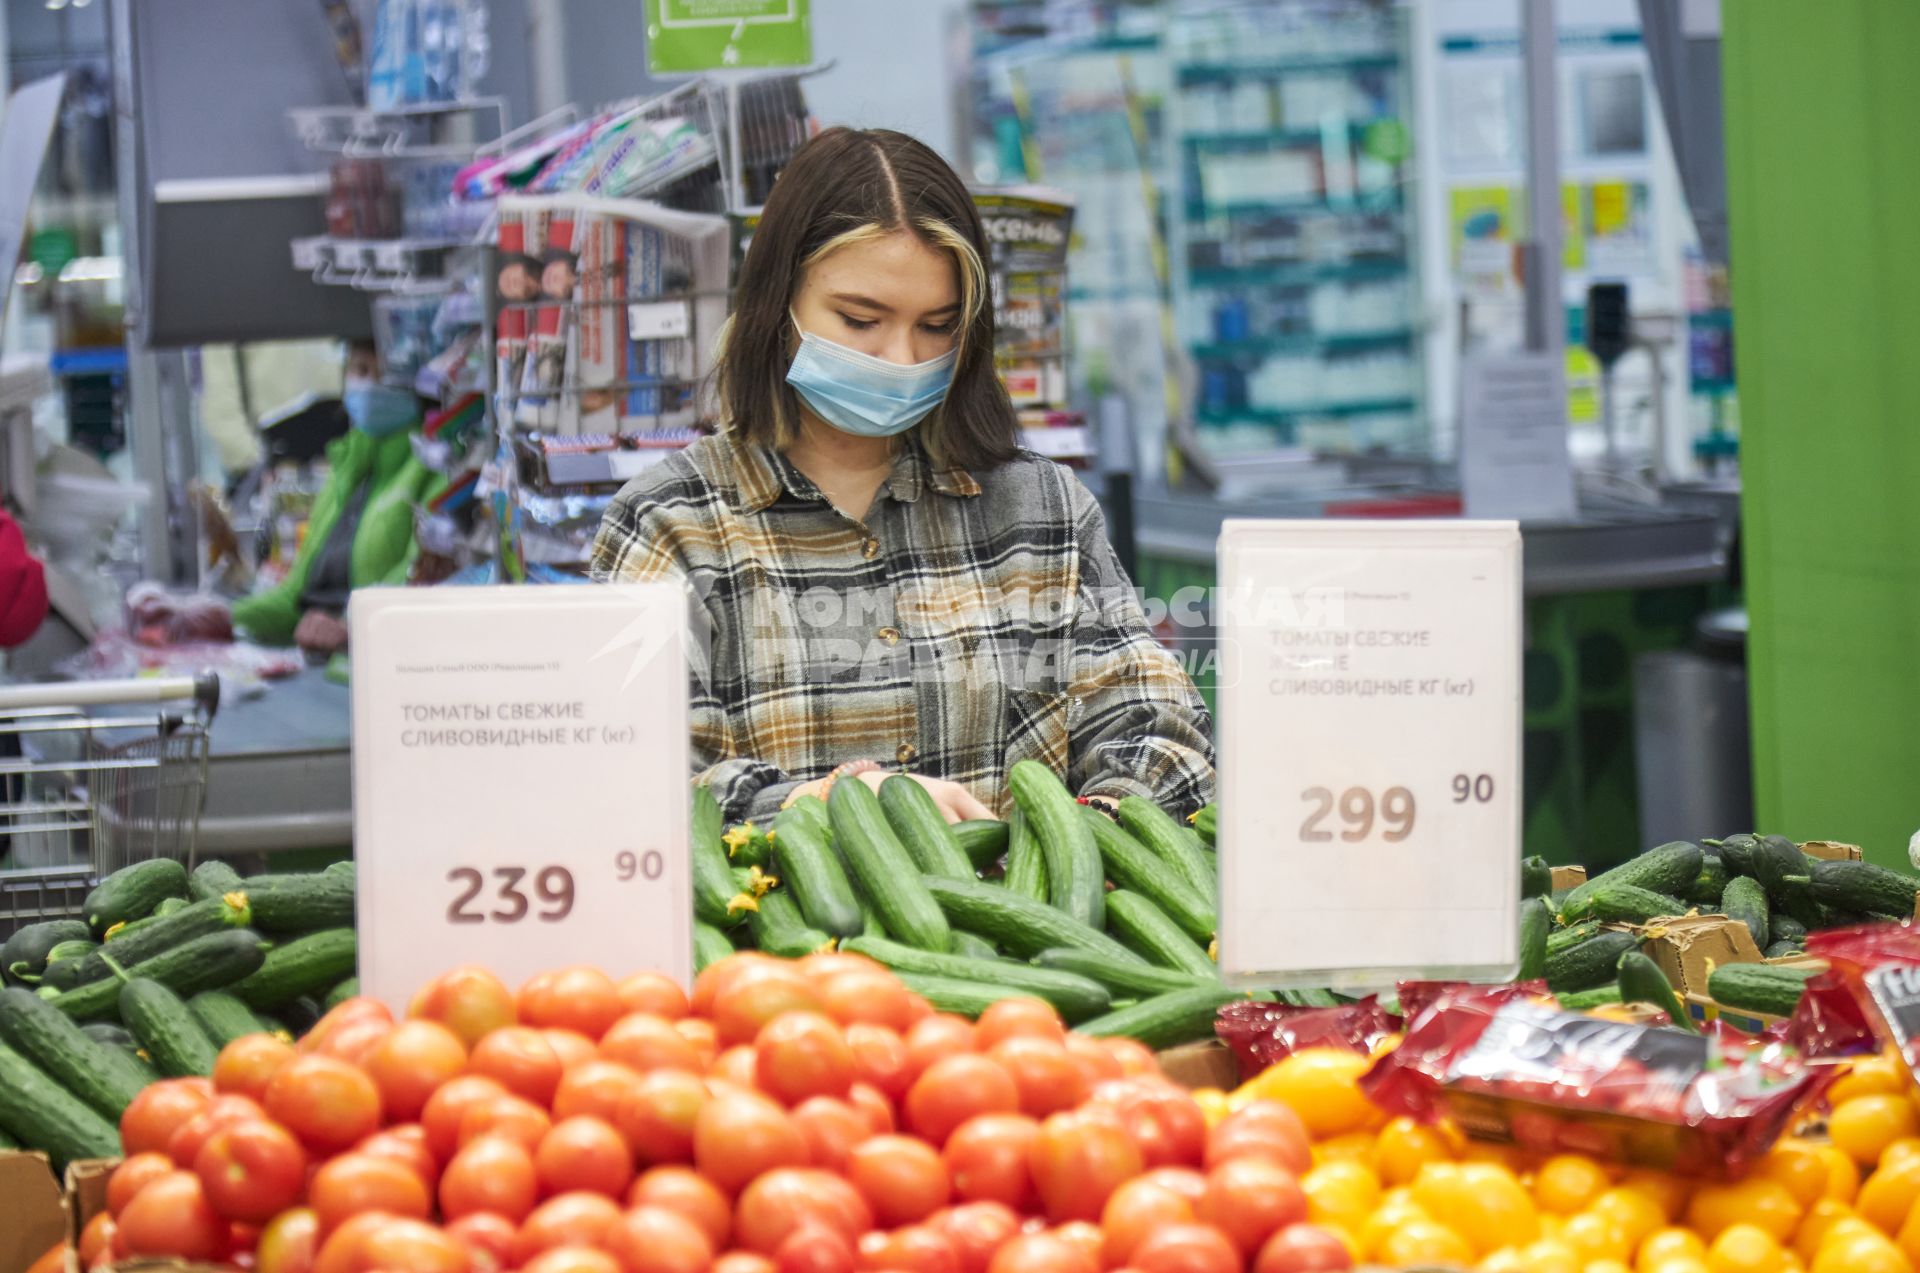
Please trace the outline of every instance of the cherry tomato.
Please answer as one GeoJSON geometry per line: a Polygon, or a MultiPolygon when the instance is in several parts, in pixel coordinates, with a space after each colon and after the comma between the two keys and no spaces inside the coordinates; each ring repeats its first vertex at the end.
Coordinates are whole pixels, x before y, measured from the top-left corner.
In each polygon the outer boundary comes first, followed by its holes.
{"type": "Polygon", "coordinates": [[[1131,1266],[1141,1273],[1241,1273],[1242,1257],[1227,1237],[1212,1227],[1202,1224],[1174,1224],[1159,1228],[1146,1236],[1134,1249],[1131,1266]]]}
{"type": "Polygon", "coordinates": [[[659,1166],[646,1171],[636,1179],[628,1193],[626,1201],[629,1207],[654,1206],[678,1212],[699,1226],[716,1250],[724,1250],[732,1234],[732,1201],[712,1182],[687,1166],[659,1166]]]}
{"type": "Polygon", "coordinates": [[[393,1029],[393,1024],[369,1014],[342,1024],[340,1028],[331,1033],[323,1045],[314,1050],[314,1054],[326,1056],[360,1067],[372,1051],[393,1029]]]}
{"type": "Polygon", "coordinates": [[[872,1207],[879,1225],[890,1228],[922,1220],[947,1203],[952,1192],[949,1171],[939,1152],[926,1142],[912,1137],[891,1135],[871,1137],[854,1148],[848,1158],[847,1176],[872,1207]]]}
{"type": "Polygon", "coordinates": [[[620,1208],[615,1202],[599,1194],[576,1192],[559,1195],[540,1204],[521,1225],[513,1246],[514,1265],[522,1265],[544,1250],[566,1245],[598,1245],[620,1216],[620,1208]]]}
{"type": "Polygon", "coordinates": [[[1010,1207],[996,1202],[972,1202],[959,1205],[936,1214],[928,1223],[947,1238],[959,1259],[959,1273],[984,1273],[995,1252],[1020,1231],[1020,1218],[1010,1207]]]}
{"type": "Polygon", "coordinates": [[[1202,1109],[1186,1090],[1162,1078],[1143,1077],[1110,1081],[1095,1088],[1091,1100],[1114,1110],[1140,1149],[1146,1167],[1199,1165],[1204,1155],[1208,1131],[1202,1109]]]}
{"type": "Polygon", "coordinates": [[[696,1074],[676,1069],[663,1069],[644,1074],[618,1110],[614,1122],[641,1164],[682,1163],[692,1161],[695,1124],[700,1112],[710,1098],[708,1084],[696,1074]]]}
{"type": "Polygon", "coordinates": [[[179,1167],[191,1170],[200,1148],[216,1129],[239,1122],[261,1119],[267,1116],[260,1103],[240,1095],[217,1096],[201,1111],[177,1129],[167,1144],[168,1153],[179,1167]]]}
{"type": "Polygon", "coordinates": [[[563,1028],[577,1031],[592,1040],[599,1040],[609,1027],[626,1011],[617,986],[603,971],[589,966],[577,965],[559,970],[523,985],[518,1004],[519,1016],[522,1023],[544,1028],[563,1028]]]}
{"type": "Polygon", "coordinates": [[[1159,1076],[1161,1072],[1158,1062],[1152,1051],[1138,1041],[1130,1038],[1116,1036],[1106,1038],[1101,1041],[1120,1068],[1122,1077],[1147,1076],[1159,1076]]]}
{"type": "Polygon", "coordinates": [[[1275,1232],[1306,1219],[1308,1203],[1296,1177],[1284,1167],[1261,1155],[1243,1155],[1220,1164],[1208,1173],[1207,1191],[1198,1208],[1198,1219],[1215,1226],[1232,1241],[1244,1259],[1252,1257],[1275,1232]]]}
{"type": "Polygon", "coordinates": [[[1109,1197],[1103,1209],[1101,1220],[1104,1236],[1102,1259],[1107,1267],[1118,1267],[1130,1264],[1133,1252],[1148,1234],[1165,1225],[1191,1223],[1195,1220],[1194,1206],[1185,1198],[1163,1185],[1143,1176],[1123,1183],[1109,1197]]]}
{"type": "Polygon", "coordinates": [[[716,961],[696,975],[690,998],[690,1009],[695,1016],[710,1018],[720,991],[753,968],[767,966],[789,966],[786,962],[757,951],[743,951],[716,961]]]}
{"type": "Polygon", "coordinates": [[[641,1085],[642,1076],[627,1066],[611,1061],[596,1059],[579,1064],[566,1071],[556,1089],[552,1103],[553,1115],[557,1120],[584,1115],[597,1117],[609,1123],[617,1123],[623,1105],[641,1085]]]}
{"type": "Polygon", "coordinates": [[[491,1031],[515,1023],[516,1014],[513,996],[503,982],[491,972],[475,966],[465,966],[447,972],[431,981],[417,993],[409,1007],[408,1016],[438,1021],[450,1029],[470,1049],[491,1031]]]}
{"type": "Polygon", "coordinates": [[[598,1056],[598,1047],[595,1041],[576,1031],[568,1029],[550,1028],[541,1032],[559,1059],[562,1073],[575,1065],[598,1056]]]}
{"type": "Polygon", "coordinates": [[[1164,1167],[1147,1170],[1141,1178],[1162,1186],[1186,1199],[1192,1207],[1197,1208],[1205,1195],[1207,1184],[1206,1177],[1196,1169],[1181,1167],[1164,1167]]]}
{"type": "Polygon", "coordinates": [[[471,1273],[472,1257],[460,1242],[432,1224],[413,1218],[380,1217],[380,1222],[369,1231],[359,1247],[364,1273],[372,1273],[376,1270],[405,1270],[409,1273],[471,1273]]]}
{"type": "Polygon", "coordinates": [[[532,1213],[539,1195],[539,1181],[532,1153],[518,1141],[498,1136],[483,1136],[462,1147],[449,1162],[438,1183],[438,1196],[442,1214],[451,1220],[477,1213],[496,1213],[517,1224],[532,1213]]]}
{"type": "Polygon", "coordinates": [[[686,1016],[689,1010],[688,994],[670,977],[654,970],[632,973],[618,982],[616,988],[625,1011],[629,1013],[646,1013],[672,1020],[686,1016]]]}
{"type": "Polygon", "coordinates": [[[355,1146],[354,1152],[390,1159],[408,1167],[421,1179],[431,1194],[439,1177],[439,1166],[427,1144],[424,1129],[418,1124],[407,1123],[389,1127],[373,1134],[355,1146]]]}
{"type": "Polygon", "coordinates": [[[976,1047],[984,1052],[1008,1039],[1018,1037],[1036,1037],[1064,1044],[1066,1031],[1056,1009],[1050,1004],[1036,998],[1017,998],[1002,1000],[991,1004],[976,1021],[976,1047]]]}
{"type": "Polygon", "coordinates": [[[909,1089],[928,1067],[945,1058],[975,1051],[975,1026],[965,1018],[947,1014],[939,1014],[916,1023],[903,1031],[903,1039],[907,1049],[906,1082],[909,1089]]]}
{"type": "Polygon", "coordinates": [[[1091,1110],[1052,1115],[1042,1123],[1032,1148],[1030,1162],[1035,1184],[1049,1218],[1058,1224],[1072,1219],[1097,1220],[1109,1196],[1119,1185],[1143,1172],[1141,1150],[1115,1120],[1091,1110]]]}
{"type": "Polygon", "coordinates": [[[910,1026],[912,1017],[909,992],[892,974],[876,967],[844,969],[815,982],[822,1010],[845,1027],[862,1023],[877,1025],[900,1033],[910,1026]]]}
{"type": "Polygon", "coordinates": [[[856,1257],[862,1268],[873,1270],[896,1270],[900,1273],[961,1273],[959,1256],[952,1242],[943,1232],[927,1224],[906,1226],[889,1233],[874,1232],[863,1236],[857,1244],[856,1257]]]}
{"type": "Polygon", "coordinates": [[[1298,1116],[1287,1106],[1278,1101],[1258,1100],[1231,1112],[1206,1133],[1205,1162],[1210,1169],[1231,1158],[1249,1154],[1270,1158],[1296,1174],[1304,1174],[1312,1165],[1308,1135],[1298,1116]]]}
{"type": "Polygon", "coordinates": [[[713,1097],[702,1106],[695,1123],[694,1161],[699,1170],[725,1190],[739,1190],[760,1174],[778,1167],[800,1167],[809,1161],[806,1137],[790,1114],[768,1098],[742,1092],[713,1097]]]}
{"type": "Polygon", "coordinates": [[[769,1020],[756,1037],[756,1086],[791,1106],[813,1096],[844,1097],[857,1075],[853,1054],[836,1021],[819,1012],[791,1011],[769,1020]]]}
{"type": "Polygon", "coordinates": [[[1124,1077],[1119,1062],[1105,1045],[1104,1040],[1070,1032],[1064,1042],[1068,1051],[1081,1066],[1088,1079],[1090,1086],[1109,1080],[1124,1077]]]}
{"type": "MultiPolygon", "coordinates": [[[[1014,1079],[1019,1095],[1021,1112],[1037,1118],[1080,1105],[1090,1090],[1085,1071],[1061,1042],[1040,1034],[1017,1034],[1006,1037],[989,1050],[988,1055],[1004,1067],[1014,1079]]],[[[994,1004],[1026,1002],[1022,1000],[1007,1000],[994,1004]]]]}
{"type": "Polygon", "coordinates": [[[479,1104],[509,1095],[505,1087],[493,1079],[477,1075],[464,1075],[445,1084],[430,1097],[421,1113],[420,1122],[425,1132],[428,1147],[440,1163],[448,1162],[459,1148],[461,1124],[467,1111],[479,1104]]]}
{"type": "Polygon", "coordinates": [[[114,1169],[108,1181],[107,1196],[108,1211],[117,1216],[140,1190],[148,1183],[175,1170],[176,1166],[168,1155],[163,1152],[150,1150],[131,1154],[114,1169]]]}
{"type": "Polygon", "coordinates": [[[229,1220],[262,1225],[300,1200],[306,1184],[308,1161],[306,1152],[289,1132],[263,1117],[221,1125],[207,1137],[195,1155],[193,1170],[200,1180],[208,1202],[218,1214],[229,1220]]]}
{"type": "Polygon", "coordinates": [[[658,1069],[672,1069],[698,1073],[704,1069],[705,1063],[699,1048],[680,1031],[670,1019],[637,1011],[623,1016],[608,1029],[599,1042],[597,1054],[608,1060],[618,1062],[642,1074],[658,1069]]]}
{"type": "Polygon", "coordinates": [[[910,1088],[904,1108],[908,1128],[937,1147],[942,1146],[956,1128],[970,1118],[989,1113],[1013,1113],[1019,1109],[1019,1092],[1011,1075],[999,1063],[985,1056],[966,1054],[947,1057],[928,1066],[910,1088]]]}
{"type": "Polygon", "coordinates": [[[802,1102],[792,1110],[792,1118],[800,1127],[807,1140],[811,1163],[816,1166],[837,1171],[844,1167],[850,1150],[873,1134],[867,1115],[847,1101],[825,1096],[816,1096],[802,1102]]]}
{"type": "Polygon", "coordinates": [[[115,1219],[110,1212],[100,1211],[84,1226],[78,1242],[78,1251],[81,1268],[87,1269],[104,1254],[110,1256],[113,1237],[117,1228],[115,1219]]]}
{"type": "Polygon", "coordinates": [[[629,1186],[634,1174],[633,1156],[627,1142],[612,1124],[591,1116],[578,1116],[557,1121],[538,1144],[533,1157],[542,1189],[548,1195],[583,1189],[619,1198],[629,1186]]]}
{"type": "Polygon", "coordinates": [[[855,1081],[870,1084],[892,1101],[904,1096],[908,1088],[908,1055],[905,1041],[897,1032],[886,1026],[869,1022],[856,1022],[845,1026],[844,1036],[853,1057],[855,1081]]]}
{"type": "Polygon", "coordinates": [[[620,1260],[628,1273],[707,1273],[714,1257],[714,1250],[705,1232],[696,1224],[678,1212],[664,1208],[644,1205],[627,1210],[602,1239],[603,1246],[620,1260]]]}
{"type": "Polygon", "coordinates": [[[364,1068],[380,1091],[384,1116],[391,1121],[410,1121],[418,1117],[426,1102],[441,1085],[463,1072],[468,1062],[467,1048],[458,1035],[444,1025],[428,1020],[412,1020],[397,1025],[372,1048],[365,1059],[364,1068]]]}
{"type": "Polygon", "coordinates": [[[742,1192],[734,1209],[734,1242],[742,1248],[776,1256],[782,1244],[800,1228],[810,1225],[831,1228],[850,1241],[873,1226],[873,1214],[864,1197],[848,1180],[823,1170],[808,1168],[780,1168],[762,1175],[742,1192]]]}
{"type": "Polygon", "coordinates": [[[675,1029],[694,1046],[703,1068],[712,1063],[719,1051],[717,1031],[711,1021],[698,1017],[687,1017],[674,1022],[675,1029]]]}
{"type": "Polygon", "coordinates": [[[748,1251],[726,1251],[716,1258],[710,1273],[775,1273],[775,1265],[769,1257],[748,1251]]]}
{"type": "Polygon", "coordinates": [[[1101,1263],[1106,1235],[1098,1224],[1086,1221],[1071,1221],[1053,1228],[1055,1234],[1076,1244],[1097,1264],[1101,1263]]]}
{"type": "Polygon", "coordinates": [[[988,1273],[1098,1273],[1099,1265],[1080,1243],[1051,1232],[1036,1232],[1015,1236],[996,1251],[988,1266],[988,1273]]]}
{"type": "Polygon", "coordinates": [[[783,964],[751,967],[727,985],[715,999],[713,1018],[722,1048],[751,1043],[766,1024],[785,1011],[820,1011],[822,1004],[819,996],[805,977],[783,964]]]}
{"type": "Polygon", "coordinates": [[[742,1044],[726,1049],[708,1067],[708,1077],[744,1089],[759,1090],[757,1079],[758,1053],[750,1044],[742,1044]]]}
{"type": "Polygon", "coordinates": [[[393,1025],[393,1015],[384,1002],[365,996],[355,996],[327,1011],[295,1045],[296,1051],[303,1054],[320,1051],[337,1032],[352,1024],[371,1021],[389,1026],[393,1025]]]}
{"type": "Polygon", "coordinates": [[[199,1086],[190,1084],[188,1080],[174,1079],[153,1083],[141,1091],[122,1113],[120,1127],[123,1149],[130,1156],[146,1152],[165,1152],[175,1131],[205,1109],[213,1099],[199,1086]]]}
{"type": "Polygon", "coordinates": [[[866,1117],[873,1134],[887,1134],[897,1130],[894,1107],[887,1097],[871,1085],[856,1082],[848,1093],[848,1101],[866,1117]]]}
{"type": "Polygon", "coordinates": [[[516,1234],[515,1222],[505,1216],[488,1212],[476,1212],[448,1221],[444,1226],[444,1231],[467,1250],[478,1270],[495,1271],[511,1267],[513,1245],[516,1234]]]}
{"type": "Polygon", "coordinates": [[[996,1201],[1024,1213],[1037,1207],[1038,1201],[1029,1160],[1041,1124],[1025,1114],[999,1114],[977,1115],[959,1126],[948,1139],[942,1152],[951,1176],[954,1196],[965,1201],[996,1201]]]}
{"type": "Polygon", "coordinates": [[[347,1148],[376,1129],[382,1120],[380,1090],[362,1069],[325,1055],[299,1056],[279,1070],[267,1087],[265,1103],[268,1114],[297,1136],[311,1151],[334,1152],[347,1148]]]}
{"type": "Polygon", "coordinates": [[[821,1225],[809,1224],[795,1231],[782,1243],[774,1258],[776,1273],[852,1273],[857,1264],[852,1242],[837,1230],[821,1225]]]}
{"type": "Polygon", "coordinates": [[[1346,1244],[1335,1234],[1314,1224],[1296,1223],[1277,1232],[1262,1246],[1252,1265],[1252,1273],[1339,1273],[1353,1268],[1352,1254],[1346,1244]]]}
{"type": "Polygon", "coordinates": [[[255,1250],[255,1273],[311,1273],[317,1252],[319,1227],[317,1217],[310,1207],[295,1207],[282,1212],[266,1225],[262,1231],[255,1250]]]}
{"type": "Polygon", "coordinates": [[[398,1218],[425,1219],[431,1212],[431,1199],[426,1185],[413,1170],[396,1160],[349,1152],[326,1161],[315,1171],[308,1189],[309,1203],[319,1218],[322,1231],[329,1233],[352,1216],[379,1211],[398,1218]]]}
{"type": "Polygon", "coordinates": [[[185,1260],[217,1261],[226,1257],[230,1224],[213,1209],[198,1178],[192,1171],[173,1171],[146,1184],[118,1216],[115,1246],[129,1255],[175,1256],[185,1260]]]}
{"type": "Polygon", "coordinates": [[[218,1054],[212,1076],[216,1092],[246,1096],[256,1101],[261,1099],[268,1083],[279,1068],[297,1055],[292,1045],[270,1034],[256,1033],[243,1036],[227,1044],[218,1054]]]}
{"type": "Polygon", "coordinates": [[[459,1142],[462,1147],[482,1137],[492,1136],[515,1140],[531,1153],[550,1129],[553,1120],[543,1108],[521,1098],[508,1095],[477,1103],[463,1114],[459,1134],[459,1142]]]}
{"type": "Polygon", "coordinates": [[[564,1246],[551,1249],[537,1256],[523,1267],[522,1273],[626,1273],[620,1260],[601,1250],[583,1246],[564,1246]]]}
{"type": "Polygon", "coordinates": [[[364,1248],[368,1237],[391,1222],[392,1217],[377,1213],[368,1213],[351,1218],[321,1240],[313,1266],[313,1273],[363,1273],[371,1267],[367,1262],[364,1248]]]}

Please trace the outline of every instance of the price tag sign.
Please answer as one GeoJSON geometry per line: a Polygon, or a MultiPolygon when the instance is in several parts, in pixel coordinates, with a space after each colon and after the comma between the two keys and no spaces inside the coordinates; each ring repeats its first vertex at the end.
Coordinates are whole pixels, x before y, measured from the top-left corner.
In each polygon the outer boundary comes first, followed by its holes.
{"type": "Polygon", "coordinates": [[[354,808],[360,979],[364,990],[399,1010],[427,979],[461,964],[485,965],[512,986],[537,971],[585,962],[617,975],[648,968],[691,982],[691,895],[688,851],[687,602],[682,588],[656,583],[583,587],[479,587],[358,590],[351,601],[354,808]]]}
{"type": "Polygon", "coordinates": [[[1221,897],[1219,959],[1223,974],[1240,985],[1374,987],[1403,978],[1485,979],[1510,975],[1516,964],[1520,848],[1521,543],[1514,522],[1228,520],[1219,540],[1219,709],[1221,897]]]}

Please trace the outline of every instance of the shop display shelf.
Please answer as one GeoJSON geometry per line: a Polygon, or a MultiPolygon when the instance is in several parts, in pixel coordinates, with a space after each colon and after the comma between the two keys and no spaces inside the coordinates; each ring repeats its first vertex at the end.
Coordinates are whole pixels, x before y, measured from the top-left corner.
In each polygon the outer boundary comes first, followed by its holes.
{"type": "Polygon", "coordinates": [[[1321,214],[1350,215],[1369,215],[1402,211],[1402,200],[1399,187],[1395,186],[1346,197],[1320,196],[1280,200],[1236,200],[1217,203],[1189,197],[1185,202],[1187,215],[1190,221],[1204,221],[1217,216],[1269,216],[1276,217],[1321,214]]]}
{"type": "Polygon", "coordinates": [[[1395,257],[1319,264],[1279,263],[1231,267],[1212,267],[1188,270],[1188,285],[1197,288],[1221,288],[1259,286],[1280,287],[1305,287],[1325,282],[1384,280],[1405,275],[1409,269],[1404,257],[1395,257]]]}
{"type": "Polygon", "coordinates": [[[1296,73],[1386,71],[1399,70],[1403,61],[1398,53],[1389,50],[1374,53],[1312,56],[1254,62],[1194,62],[1179,67],[1178,76],[1181,87],[1198,84],[1240,81],[1250,79],[1273,79],[1296,73]]]}
{"type": "Polygon", "coordinates": [[[414,104],[380,111],[364,107],[321,106],[295,108],[287,112],[301,143],[314,152],[361,158],[427,159],[471,157],[480,143],[502,136],[507,109],[503,97],[490,96],[457,101],[414,104]],[[465,115],[484,122],[491,115],[491,127],[483,138],[421,140],[421,133],[434,134],[465,115]]]}
{"type": "Polygon", "coordinates": [[[1228,361],[1279,353],[1308,352],[1341,353],[1411,344],[1418,332],[1409,327],[1399,328],[1326,334],[1312,333],[1251,338],[1243,340],[1201,343],[1191,347],[1192,356],[1201,361],[1228,361]]]}
{"type": "Polygon", "coordinates": [[[1317,404],[1305,404],[1280,408],[1258,407],[1221,409],[1201,408],[1196,411],[1196,419],[1203,424],[1251,423],[1284,425],[1309,417],[1346,417],[1381,412],[1402,412],[1415,410],[1418,404],[1412,396],[1378,399],[1335,401],[1317,404]]]}
{"type": "MultiPolygon", "coordinates": [[[[1323,143],[1327,132],[1318,128],[1269,128],[1259,129],[1198,130],[1182,134],[1179,140],[1190,149],[1228,149],[1237,150],[1273,147],[1317,146],[1323,143]]],[[[1376,120],[1353,121],[1342,130],[1355,139],[1359,139],[1376,120]]]]}

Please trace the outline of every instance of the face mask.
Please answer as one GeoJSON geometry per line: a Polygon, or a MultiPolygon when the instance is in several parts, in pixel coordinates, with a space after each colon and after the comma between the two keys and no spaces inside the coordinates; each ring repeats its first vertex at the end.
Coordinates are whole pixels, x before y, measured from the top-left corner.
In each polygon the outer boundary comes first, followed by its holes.
{"type": "Polygon", "coordinates": [[[942,403],[951,384],[958,349],[915,365],[898,365],[804,332],[785,379],[821,419],[844,432],[873,437],[898,435],[918,423],[942,403]]]}
{"type": "Polygon", "coordinates": [[[377,437],[386,436],[410,426],[418,417],[414,396],[406,389],[370,381],[356,379],[347,381],[342,396],[342,401],[352,427],[377,437]]]}

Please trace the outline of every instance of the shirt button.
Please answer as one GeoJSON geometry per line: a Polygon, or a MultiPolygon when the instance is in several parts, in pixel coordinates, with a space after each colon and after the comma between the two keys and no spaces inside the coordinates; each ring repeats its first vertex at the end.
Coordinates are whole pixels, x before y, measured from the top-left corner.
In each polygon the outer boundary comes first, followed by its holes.
{"type": "Polygon", "coordinates": [[[878,555],[880,545],[878,539],[869,537],[864,542],[862,546],[862,554],[865,559],[872,560],[878,555]]]}
{"type": "Polygon", "coordinates": [[[911,762],[917,754],[917,750],[912,743],[902,743],[896,750],[896,761],[903,765],[911,762]]]}
{"type": "Polygon", "coordinates": [[[889,626],[878,629],[877,636],[889,646],[895,645],[899,641],[901,634],[897,628],[889,626]]]}

